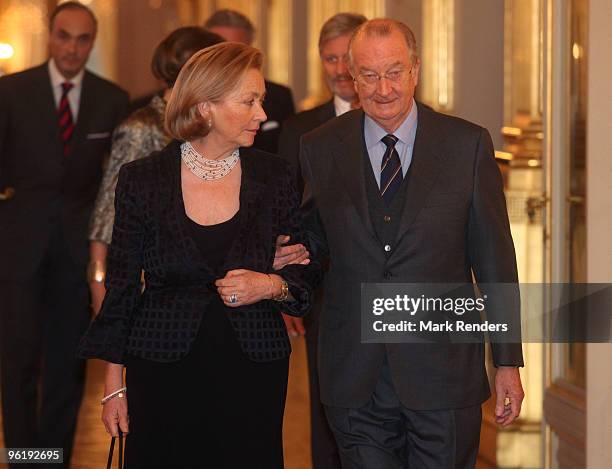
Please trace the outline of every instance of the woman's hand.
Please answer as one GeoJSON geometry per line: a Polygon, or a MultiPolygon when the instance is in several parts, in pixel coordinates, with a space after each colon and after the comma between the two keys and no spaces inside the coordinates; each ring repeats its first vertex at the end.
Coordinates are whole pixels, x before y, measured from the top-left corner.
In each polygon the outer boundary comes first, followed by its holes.
{"type": "Polygon", "coordinates": [[[215,283],[219,294],[226,305],[231,307],[235,307],[253,304],[264,299],[268,299],[272,298],[278,287],[269,275],[263,273],[242,269],[238,269],[227,272],[224,278],[216,280],[215,283]]]}
{"type": "MultiPolygon", "coordinates": [[[[114,437],[119,436],[119,428],[124,435],[129,433],[129,421],[127,399],[127,392],[124,392],[124,397],[115,396],[103,404],[102,419],[107,432],[114,437]]],[[[108,362],[107,366],[105,382],[105,396],[106,396],[123,387],[123,366],[108,362]]]]}

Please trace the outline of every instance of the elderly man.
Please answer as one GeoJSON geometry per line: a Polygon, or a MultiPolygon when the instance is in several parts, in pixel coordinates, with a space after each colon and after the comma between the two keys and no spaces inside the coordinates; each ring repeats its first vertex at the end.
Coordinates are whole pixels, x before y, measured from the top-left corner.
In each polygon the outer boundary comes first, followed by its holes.
{"type": "MultiPolygon", "coordinates": [[[[268,119],[262,124],[254,142],[253,147],[273,153],[278,153],[278,141],[283,123],[288,118],[295,114],[295,109],[292,94],[290,89],[282,85],[266,80],[266,98],[264,102],[264,110],[268,119]]],[[[204,27],[229,41],[239,42],[250,45],[255,40],[255,28],[249,19],[244,15],[236,11],[228,9],[222,9],[215,12],[206,20],[204,27]]]]}
{"type": "MultiPolygon", "coordinates": [[[[329,255],[330,266],[325,278],[324,303],[320,320],[319,354],[321,398],[339,447],[343,468],[469,468],[475,465],[478,450],[482,403],[490,394],[484,363],[484,343],[361,343],[360,292],[361,283],[468,283],[474,275],[478,283],[517,283],[517,271],[499,170],[495,163],[491,138],[486,130],[468,122],[437,113],[413,100],[420,66],[414,35],[406,25],[386,18],[363,23],[350,40],[349,64],[362,109],[350,111],[303,136],[300,157],[305,184],[305,215],[316,245],[313,256],[329,255]]],[[[523,365],[520,343],[494,343],[492,349],[495,366],[496,416],[499,424],[508,426],[519,414],[523,393],[517,367],[523,365]]]]}
{"type": "Polygon", "coordinates": [[[49,61],[39,66],[0,78],[0,160],[0,258],[2,262],[0,277],[0,342],[2,407],[5,443],[6,447],[60,447],[64,449],[64,465],[68,466],[84,381],[84,362],[76,359],[76,346],[89,321],[90,315],[86,269],[88,260],[87,227],[101,176],[103,159],[109,150],[111,133],[126,111],[128,102],[127,93],[84,69],[96,37],[96,19],[88,8],[77,2],[64,2],[50,14],[49,61]]]}
{"type": "MultiPolygon", "coordinates": [[[[363,15],[351,13],[338,13],[327,20],[322,26],[319,37],[319,49],[325,80],[333,97],[325,103],[290,118],[284,123],[279,142],[279,154],[292,162],[300,189],[303,185],[298,156],[301,136],[337,116],[341,115],[358,106],[359,102],[348,67],[348,47],[352,33],[367,20],[363,15]]],[[[315,303],[311,312],[304,320],[284,315],[289,333],[294,336],[306,333],[310,390],[311,422],[311,444],[313,469],[323,469],[340,468],[340,463],[336,445],[326,420],[319,394],[319,385],[317,369],[318,327],[318,318],[322,304],[322,288],[315,293],[315,303]]]]}

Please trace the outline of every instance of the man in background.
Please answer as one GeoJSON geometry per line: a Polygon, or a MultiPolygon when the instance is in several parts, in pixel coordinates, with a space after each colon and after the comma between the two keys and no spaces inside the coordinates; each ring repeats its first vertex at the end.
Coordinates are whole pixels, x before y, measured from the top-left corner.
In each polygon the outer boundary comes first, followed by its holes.
{"type": "MultiPolygon", "coordinates": [[[[266,80],[266,96],[263,107],[268,119],[262,124],[252,147],[277,154],[278,150],[278,141],[283,123],[286,119],[295,114],[295,109],[292,94],[290,89],[282,85],[266,80]]],[[[205,28],[219,35],[228,41],[239,42],[250,45],[254,42],[255,29],[250,20],[244,15],[236,11],[228,9],[218,10],[209,17],[204,24],[205,28]]]]}
{"type": "Polygon", "coordinates": [[[96,37],[97,21],[91,10],[79,3],[70,1],[61,4],[51,13],[49,27],[49,61],[39,66],[0,78],[0,255],[2,265],[0,276],[0,358],[2,405],[5,447],[55,447],[64,449],[64,468],[69,465],[78,412],[83,392],[85,369],[83,361],[76,358],[76,346],[90,319],[87,273],[88,253],[87,228],[102,173],[103,158],[109,152],[111,133],[127,111],[128,95],[116,86],[84,69],[96,37]]]}
{"type": "MultiPolygon", "coordinates": [[[[290,118],[284,123],[279,142],[279,154],[289,160],[293,165],[300,190],[304,187],[299,162],[299,149],[301,136],[339,115],[359,106],[359,102],[352,78],[348,69],[348,51],[351,35],[367,19],[362,15],[351,13],[338,13],[326,21],[321,28],[319,39],[319,49],[325,80],[332,94],[331,100],[312,109],[300,113],[290,118]]],[[[286,315],[283,316],[289,333],[294,336],[305,334],[308,357],[311,415],[311,442],[313,469],[322,469],[341,468],[337,447],[326,419],[323,406],[320,401],[319,384],[317,368],[319,316],[322,305],[322,287],[315,292],[313,308],[304,320],[286,315]]]]}

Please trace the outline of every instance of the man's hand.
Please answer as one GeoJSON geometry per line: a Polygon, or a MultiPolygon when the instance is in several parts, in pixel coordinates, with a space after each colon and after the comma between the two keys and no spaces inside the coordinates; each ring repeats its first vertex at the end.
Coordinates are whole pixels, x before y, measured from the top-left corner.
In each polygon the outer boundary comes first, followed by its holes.
{"type": "Polygon", "coordinates": [[[303,323],[303,319],[282,313],[282,317],[285,323],[289,336],[292,337],[304,336],[306,332],[303,323]]]}
{"type": "Polygon", "coordinates": [[[285,246],[290,240],[290,236],[284,235],[278,235],[276,242],[276,248],[273,266],[273,270],[279,270],[287,265],[296,264],[306,265],[310,263],[309,254],[308,250],[301,244],[285,246]]]}
{"type": "Polygon", "coordinates": [[[495,410],[496,422],[503,427],[510,425],[520,414],[521,406],[524,396],[524,392],[522,388],[520,376],[518,368],[505,366],[499,366],[495,378],[496,405],[495,410]]]}

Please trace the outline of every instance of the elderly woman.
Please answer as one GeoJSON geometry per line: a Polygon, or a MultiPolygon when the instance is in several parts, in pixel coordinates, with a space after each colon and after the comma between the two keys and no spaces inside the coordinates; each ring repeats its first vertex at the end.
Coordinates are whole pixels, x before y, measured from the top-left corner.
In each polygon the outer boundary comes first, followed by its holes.
{"type": "Polygon", "coordinates": [[[114,196],[119,170],[122,165],[131,161],[142,158],[165,147],[171,139],[164,127],[164,116],[167,102],[182,65],[196,52],[224,40],[218,35],[198,27],[191,26],[177,29],[164,38],[157,47],[152,58],[151,66],[154,76],[165,83],[165,90],[152,98],[148,105],[134,112],[114,132],[110,159],[98,195],[90,226],[90,263],[88,271],[93,311],[98,314],[105,293],[104,282],[107,248],[111,241],[114,213],[114,196]]]}
{"type": "Polygon", "coordinates": [[[288,234],[295,242],[307,245],[298,213],[299,198],[287,163],[280,158],[249,148],[261,123],[266,119],[262,106],[265,90],[261,71],[262,55],[256,48],[236,43],[222,43],[197,52],[183,67],[170,96],[166,113],[166,127],[175,140],[160,152],[121,167],[116,192],[116,216],[108,259],[107,292],[100,312],[81,342],[81,355],[107,360],[103,419],[110,434],[130,431],[126,448],[127,468],[205,467],[212,454],[227,468],[283,468],[282,425],[287,382],[290,345],[280,311],[301,317],[309,308],[312,289],[321,277],[318,263],[288,265],[277,272],[273,268],[277,235],[288,234]],[[144,268],[146,288],[141,293],[140,270],[144,268]],[[126,385],[121,374],[126,366],[126,385]]]}

